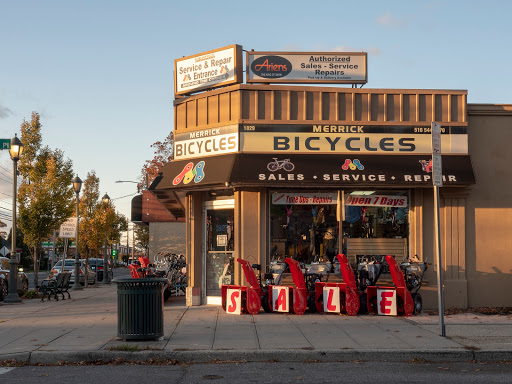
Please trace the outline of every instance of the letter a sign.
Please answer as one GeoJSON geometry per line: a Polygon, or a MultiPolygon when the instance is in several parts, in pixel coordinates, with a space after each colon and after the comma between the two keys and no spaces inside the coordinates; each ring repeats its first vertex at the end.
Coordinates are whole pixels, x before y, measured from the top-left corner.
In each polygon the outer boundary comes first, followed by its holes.
{"type": "Polygon", "coordinates": [[[340,300],[340,291],[339,287],[323,287],[323,298],[324,312],[340,313],[341,309],[340,300]]]}
{"type": "Polygon", "coordinates": [[[397,315],[396,294],[396,290],[378,289],[377,292],[377,297],[378,315],[386,315],[395,316],[397,315]]]}
{"type": "Polygon", "coordinates": [[[279,286],[273,286],[272,289],[272,312],[289,312],[289,287],[279,286]]]}
{"type": "Polygon", "coordinates": [[[227,289],[226,306],[226,313],[240,315],[241,313],[241,298],[242,294],[241,289],[227,289]]]}

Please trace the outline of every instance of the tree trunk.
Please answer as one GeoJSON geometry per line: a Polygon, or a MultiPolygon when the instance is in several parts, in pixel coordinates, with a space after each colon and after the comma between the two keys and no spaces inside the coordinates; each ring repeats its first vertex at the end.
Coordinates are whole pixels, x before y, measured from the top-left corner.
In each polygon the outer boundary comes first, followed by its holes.
{"type": "Polygon", "coordinates": [[[39,287],[38,280],[38,261],[37,263],[38,258],[38,254],[37,252],[38,248],[36,245],[34,248],[33,258],[34,264],[34,286],[35,286],[37,290],[38,285],[39,287]]]}

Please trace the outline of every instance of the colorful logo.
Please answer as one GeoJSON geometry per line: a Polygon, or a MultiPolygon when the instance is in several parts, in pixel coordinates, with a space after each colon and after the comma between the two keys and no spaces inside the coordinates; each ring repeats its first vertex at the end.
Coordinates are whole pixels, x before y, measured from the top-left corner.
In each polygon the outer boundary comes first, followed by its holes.
{"type": "Polygon", "coordinates": [[[289,172],[293,171],[295,167],[293,163],[290,162],[290,159],[278,160],[277,158],[273,158],[274,161],[267,164],[267,169],[272,172],[274,172],[278,170],[283,169],[288,172],[289,172]]]}
{"type": "Polygon", "coordinates": [[[432,159],[428,160],[419,160],[420,163],[422,167],[422,170],[428,173],[431,173],[433,168],[432,159]]]}
{"type": "Polygon", "coordinates": [[[292,65],[290,61],[283,57],[277,56],[264,56],[256,59],[252,62],[251,67],[252,72],[258,76],[265,78],[279,78],[284,77],[290,73],[292,69],[292,65]]]}
{"type": "Polygon", "coordinates": [[[189,184],[193,179],[196,184],[200,182],[204,179],[205,175],[204,170],[205,162],[200,160],[194,168],[194,163],[190,162],[186,164],[182,171],[173,179],[173,185],[178,185],[183,181],[184,184],[189,184]]]}
{"type": "Polygon", "coordinates": [[[190,74],[185,74],[184,79],[183,77],[183,81],[191,80],[191,78],[190,74]]]}
{"type": "Polygon", "coordinates": [[[359,159],[353,159],[355,160],[347,159],[346,159],[344,164],[342,165],[342,169],[344,170],[348,170],[348,169],[352,170],[356,170],[356,169],[360,170],[364,170],[364,166],[361,163],[359,159]]]}
{"type": "Polygon", "coordinates": [[[220,70],[220,74],[227,73],[229,70],[227,66],[228,65],[223,65],[220,70]]]}

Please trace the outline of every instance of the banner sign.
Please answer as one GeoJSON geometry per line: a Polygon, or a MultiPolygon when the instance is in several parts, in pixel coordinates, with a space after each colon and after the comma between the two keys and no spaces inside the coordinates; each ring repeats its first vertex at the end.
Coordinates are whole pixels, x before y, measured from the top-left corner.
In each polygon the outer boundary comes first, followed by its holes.
{"type": "Polygon", "coordinates": [[[230,125],[230,126],[194,131],[183,133],[174,133],[174,160],[180,160],[230,153],[239,151],[239,130],[238,125],[230,125]]]}
{"type": "Polygon", "coordinates": [[[59,233],[59,237],[64,238],[76,238],[77,218],[75,217],[71,217],[73,218],[69,218],[60,226],[59,233]]]}
{"type": "MultiPolygon", "coordinates": [[[[311,125],[243,125],[240,141],[240,151],[247,153],[259,153],[266,152],[283,153],[324,154],[334,153],[339,154],[385,154],[389,155],[404,154],[432,154],[430,127],[400,126],[338,125],[329,125],[313,124],[311,125]]],[[[466,127],[444,127],[441,142],[443,154],[468,154],[468,136],[466,127]]]]}
{"type": "Polygon", "coordinates": [[[316,205],[320,204],[335,205],[337,204],[337,192],[333,193],[281,193],[272,193],[272,204],[277,205],[316,205]]]}
{"type": "Polygon", "coordinates": [[[407,196],[400,196],[392,195],[388,196],[382,195],[352,195],[348,194],[345,199],[345,206],[368,206],[387,207],[391,207],[406,208],[408,205],[408,200],[407,196]]]}
{"type": "Polygon", "coordinates": [[[230,84],[241,83],[243,75],[242,52],[242,47],[238,45],[229,46],[174,60],[174,73],[175,95],[187,94],[198,91],[230,84]]]}
{"type": "Polygon", "coordinates": [[[367,82],[367,52],[262,52],[248,51],[246,55],[246,83],[320,83],[324,84],[335,83],[363,84],[367,82]]]}

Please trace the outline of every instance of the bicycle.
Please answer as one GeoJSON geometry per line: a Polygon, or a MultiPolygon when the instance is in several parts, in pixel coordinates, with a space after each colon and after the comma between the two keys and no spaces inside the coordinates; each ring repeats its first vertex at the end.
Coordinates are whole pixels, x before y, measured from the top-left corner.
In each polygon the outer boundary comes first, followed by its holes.
{"type": "Polygon", "coordinates": [[[293,171],[294,167],[295,167],[293,163],[290,162],[290,159],[278,160],[277,158],[273,158],[274,162],[272,162],[268,163],[267,168],[269,171],[274,172],[278,170],[283,169],[288,172],[289,172],[293,171]]]}

